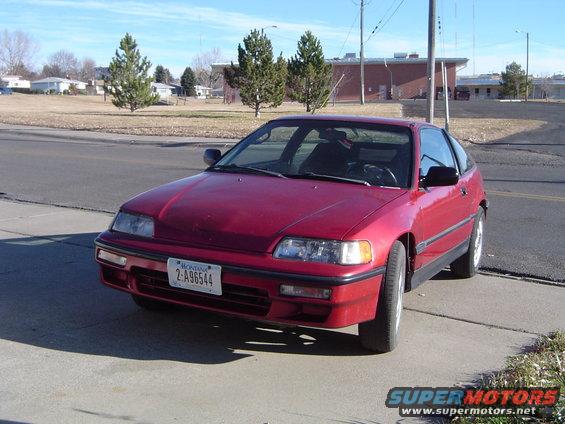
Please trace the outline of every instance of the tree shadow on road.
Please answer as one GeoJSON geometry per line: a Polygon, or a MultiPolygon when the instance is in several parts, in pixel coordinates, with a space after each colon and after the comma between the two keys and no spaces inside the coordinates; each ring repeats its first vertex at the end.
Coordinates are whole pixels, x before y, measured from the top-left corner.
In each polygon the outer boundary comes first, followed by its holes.
{"type": "Polygon", "coordinates": [[[135,306],[127,294],[102,286],[98,279],[98,266],[94,260],[93,242],[96,233],[0,239],[0,338],[12,341],[54,350],[141,360],[167,360],[205,364],[225,363],[250,356],[255,352],[274,352],[284,354],[345,356],[371,354],[360,347],[356,335],[345,332],[296,327],[286,328],[208,313],[193,309],[177,308],[167,313],[158,313],[141,310],[135,306]]]}

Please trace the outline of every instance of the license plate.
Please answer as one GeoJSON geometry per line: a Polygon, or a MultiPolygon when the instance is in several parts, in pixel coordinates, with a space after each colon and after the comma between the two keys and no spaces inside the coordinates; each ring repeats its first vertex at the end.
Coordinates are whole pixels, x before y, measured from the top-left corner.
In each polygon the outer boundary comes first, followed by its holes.
{"type": "Polygon", "coordinates": [[[169,258],[167,264],[168,277],[170,286],[190,290],[202,292],[215,295],[222,295],[221,278],[221,266],[198,262],[172,258],[169,258]]]}

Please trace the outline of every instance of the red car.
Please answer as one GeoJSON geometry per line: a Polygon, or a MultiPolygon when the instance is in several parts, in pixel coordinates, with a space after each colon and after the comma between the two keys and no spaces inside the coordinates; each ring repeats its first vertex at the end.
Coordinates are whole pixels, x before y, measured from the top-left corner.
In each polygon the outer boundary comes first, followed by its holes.
{"type": "Polygon", "coordinates": [[[108,230],[96,238],[96,259],[100,265],[103,284],[130,293],[137,304],[150,310],[177,304],[258,320],[294,325],[335,328],[358,324],[361,344],[369,349],[386,353],[397,345],[403,294],[450,265],[452,272],[464,278],[475,275],[481,258],[487,201],[480,172],[458,142],[445,131],[427,123],[366,117],[338,116],[290,116],[270,121],[242,140],[224,155],[217,149],[206,149],[203,160],[210,166],[200,174],[160,186],[134,198],[123,205],[108,230]]]}

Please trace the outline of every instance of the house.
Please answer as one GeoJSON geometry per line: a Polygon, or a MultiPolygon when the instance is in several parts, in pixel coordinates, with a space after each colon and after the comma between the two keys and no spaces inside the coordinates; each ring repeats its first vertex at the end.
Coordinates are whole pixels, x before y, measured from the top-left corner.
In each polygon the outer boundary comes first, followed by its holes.
{"type": "Polygon", "coordinates": [[[162,101],[168,101],[175,89],[176,88],[172,86],[167,84],[155,82],[151,82],[152,92],[157,93],[162,101]]]}
{"type": "Polygon", "coordinates": [[[535,77],[532,79],[533,89],[530,96],[534,99],[540,99],[565,100],[565,75],[561,74],[556,74],[551,77],[535,77]]]}
{"type": "Polygon", "coordinates": [[[0,86],[3,86],[11,88],[30,88],[30,81],[28,80],[23,79],[19,76],[15,75],[6,75],[1,78],[0,79],[0,86]]]}
{"type": "Polygon", "coordinates": [[[87,94],[92,95],[103,95],[104,93],[104,80],[96,80],[96,79],[88,82],[86,89],[87,90],[87,94]]]}
{"type": "Polygon", "coordinates": [[[457,79],[457,91],[469,92],[469,100],[498,99],[502,97],[501,90],[501,75],[497,73],[485,74],[470,76],[462,76],[457,79]]]}
{"type": "MultiPolygon", "coordinates": [[[[461,76],[457,81],[457,89],[463,91],[468,91],[470,100],[497,99],[503,98],[501,91],[502,80],[501,75],[497,73],[491,74],[484,74],[476,76],[461,76]]],[[[529,93],[529,99],[545,99],[560,100],[565,99],[565,75],[557,74],[550,77],[529,77],[532,88],[529,93]]]]}
{"type": "Polygon", "coordinates": [[[218,87],[220,88],[213,88],[211,91],[211,96],[214,98],[223,98],[224,96],[224,88],[222,87],[218,87]]]}
{"type": "Polygon", "coordinates": [[[51,91],[60,94],[64,93],[66,91],[70,90],[72,84],[77,90],[86,90],[86,83],[81,81],[73,80],[64,78],[54,77],[48,77],[40,80],[32,81],[30,85],[31,90],[34,91],[50,92],[51,91]]]}
{"type": "MultiPolygon", "coordinates": [[[[427,83],[427,58],[420,57],[417,53],[394,53],[392,58],[364,58],[365,94],[365,100],[372,101],[390,99],[413,99],[426,97],[427,83]]],[[[357,101],[360,97],[360,61],[355,53],[348,53],[342,58],[326,59],[325,62],[331,64],[333,74],[332,83],[335,87],[332,100],[341,101],[357,101]]],[[[469,60],[465,58],[447,58],[437,57],[435,71],[436,96],[443,91],[443,81],[441,71],[441,62],[445,63],[447,77],[448,93],[454,93],[457,71],[464,67],[469,60]]],[[[239,91],[230,87],[224,82],[224,101],[228,103],[239,101],[239,91]]],[[[212,70],[223,75],[223,69],[232,65],[228,63],[217,63],[212,65],[212,70]]],[[[239,66],[235,62],[233,66],[239,66]]]]}
{"type": "Polygon", "coordinates": [[[203,86],[201,85],[195,85],[195,88],[196,98],[201,99],[205,99],[211,96],[211,94],[212,88],[203,86]]]}
{"type": "Polygon", "coordinates": [[[172,94],[178,96],[184,96],[184,93],[185,91],[182,85],[174,83],[172,83],[168,84],[172,87],[171,90],[172,94]]]}

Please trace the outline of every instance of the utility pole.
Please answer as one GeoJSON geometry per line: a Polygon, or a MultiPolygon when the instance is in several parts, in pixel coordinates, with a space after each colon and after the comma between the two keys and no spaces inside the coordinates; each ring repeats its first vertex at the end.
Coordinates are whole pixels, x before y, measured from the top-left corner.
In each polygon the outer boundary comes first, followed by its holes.
{"type": "MultiPolygon", "coordinates": [[[[524,34],[525,32],[526,38],[526,82],[525,99],[526,103],[528,101],[529,93],[529,32],[516,29],[515,32],[518,33],[524,34]]],[[[518,92],[518,98],[519,96],[519,90],[518,92]]]]}
{"type": "Polygon", "coordinates": [[[526,32],[527,48],[527,52],[526,71],[526,89],[525,93],[526,93],[525,99],[526,103],[528,101],[529,93],[529,32],[526,32]]]}
{"type": "Polygon", "coordinates": [[[363,38],[364,22],[364,0],[360,0],[360,104],[363,105],[365,104],[365,94],[364,73],[364,42],[363,38]]]}
{"type": "Polygon", "coordinates": [[[388,71],[390,75],[390,99],[393,100],[394,100],[393,93],[393,75],[391,70],[388,66],[386,60],[386,58],[384,58],[384,65],[385,67],[388,71]]]}
{"type": "Polygon", "coordinates": [[[427,122],[433,124],[434,116],[435,85],[435,23],[436,19],[435,0],[429,0],[428,38],[428,48],[427,71],[428,82],[427,91],[427,122]]]}
{"type": "Polygon", "coordinates": [[[447,74],[447,69],[443,60],[441,63],[442,78],[443,92],[444,96],[445,116],[445,130],[449,132],[449,124],[450,120],[449,109],[449,90],[447,74]]]}

